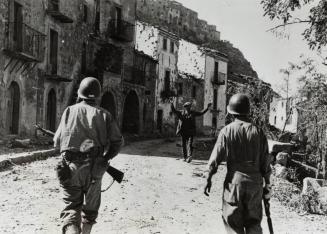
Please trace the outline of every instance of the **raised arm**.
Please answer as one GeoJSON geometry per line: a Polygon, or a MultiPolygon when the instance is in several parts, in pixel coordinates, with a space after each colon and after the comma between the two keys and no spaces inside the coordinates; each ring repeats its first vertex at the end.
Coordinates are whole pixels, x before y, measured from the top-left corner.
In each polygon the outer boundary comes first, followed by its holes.
{"type": "Polygon", "coordinates": [[[212,104],[213,103],[208,103],[207,107],[200,112],[195,112],[195,115],[198,116],[204,115],[210,108],[212,104]]]}
{"type": "Polygon", "coordinates": [[[171,102],[170,106],[171,104],[171,110],[180,120],[182,117],[182,115],[180,111],[176,110],[173,103],[171,102]]]}

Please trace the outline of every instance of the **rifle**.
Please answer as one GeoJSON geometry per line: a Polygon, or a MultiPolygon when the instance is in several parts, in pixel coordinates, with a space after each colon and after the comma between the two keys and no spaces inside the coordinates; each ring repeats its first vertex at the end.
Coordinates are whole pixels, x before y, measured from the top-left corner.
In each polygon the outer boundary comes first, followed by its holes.
{"type": "Polygon", "coordinates": [[[267,221],[269,229],[270,234],[274,234],[272,222],[270,215],[270,206],[269,199],[267,199],[263,198],[264,207],[267,219],[267,221]]]}
{"type": "MultiPolygon", "coordinates": [[[[112,177],[114,181],[118,181],[116,182],[121,183],[123,179],[124,175],[125,174],[121,171],[109,165],[106,172],[112,177]]],[[[49,130],[42,128],[39,124],[35,124],[35,128],[38,130],[39,130],[45,134],[51,137],[54,137],[55,133],[49,130]]]]}

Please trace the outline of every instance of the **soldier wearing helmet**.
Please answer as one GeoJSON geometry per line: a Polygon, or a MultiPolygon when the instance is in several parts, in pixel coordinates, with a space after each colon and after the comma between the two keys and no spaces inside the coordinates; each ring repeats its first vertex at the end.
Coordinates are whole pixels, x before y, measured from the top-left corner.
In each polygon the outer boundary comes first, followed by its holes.
{"type": "Polygon", "coordinates": [[[182,138],[182,151],[184,159],[184,161],[187,161],[188,163],[192,161],[193,143],[193,139],[196,130],[195,117],[203,115],[208,111],[211,105],[211,103],[208,104],[207,108],[200,112],[194,111],[191,108],[192,105],[191,102],[187,102],[183,105],[184,109],[185,110],[181,111],[176,110],[172,102],[171,105],[171,109],[173,113],[177,116],[179,120],[176,132],[176,134],[181,136],[182,138]]]}
{"type": "Polygon", "coordinates": [[[122,144],[123,139],[118,127],[111,114],[107,111],[97,106],[97,101],[100,97],[101,93],[101,86],[98,80],[92,77],[87,77],[81,81],[78,91],[78,102],[74,105],[67,107],[62,116],[61,121],[54,137],[54,145],[60,149],[62,160],[57,168],[58,177],[64,194],[63,199],[65,203],[65,207],[60,215],[63,222],[63,233],[68,233],[75,234],[82,232],[82,234],[90,233],[92,226],[97,218],[101,195],[101,180],[108,166],[108,161],[117,155],[122,144]]]}
{"type": "Polygon", "coordinates": [[[223,128],[220,132],[208,163],[209,171],[204,192],[208,197],[212,183],[212,177],[217,171],[218,166],[222,161],[226,161],[227,168],[227,172],[224,184],[223,199],[223,219],[227,233],[262,233],[261,225],[262,215],[262,198],[264,193],[265,198],[269,199],[271,194],[270,177],[271,172],[267,138],[261,129],[251,123],[248,116],[250,111],[250,102],[248,97],[244,94],[235,94],[230,100],[227,108],[228,112],[234,116],[234,121],[223,128]]]}

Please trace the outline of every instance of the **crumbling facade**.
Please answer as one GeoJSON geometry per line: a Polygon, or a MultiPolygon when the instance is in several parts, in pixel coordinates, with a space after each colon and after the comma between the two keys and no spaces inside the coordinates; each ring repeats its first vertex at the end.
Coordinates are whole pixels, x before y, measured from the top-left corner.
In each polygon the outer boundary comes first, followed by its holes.
{"type": "Polygon", "coordinates": [[[93,1],[84,1],[80,0],[68,1],[51,0],[45,1],[38,0],[26,1],[21,0],[9,1],[1,0],[0,4],[1,8],[1,36],[0,45],[1,49],[0,56],[1,103],[0,128],[3,134],[33,135],[35,131],[33,125],[38,123],[52,130],[56,128],[63,110],[70,101],[74,80],[78,79],[81,67],[81,60],[83,48],[83,42],[87,40],[88,33],[92,28],[92,17],[93,1]]]}
{"type": "Polygon", "coordinates": [[[217,51],[204,48],[180,38],[175,35],[164,30],[142,22],[137,22],[136,33],[136,48],[141,51],[158,60],[158,77],[156,85],[156,109],[155,113],[156,125],[158,131],[164,134],[174,134],[177,122],[176,116],[172,114],[170,106],[170,101],[179,109],[183,109],[183,103],[189,101],[193,103],[193,108],[200,111],[206,107],[208,103],[213,103],[213,110],[207,113],[202,117],[197,118],[197,132],[200,134],[209,134],[223,127],[225,123],[226,97],[227,69],[228,59],[225,55],[217,51]]]}

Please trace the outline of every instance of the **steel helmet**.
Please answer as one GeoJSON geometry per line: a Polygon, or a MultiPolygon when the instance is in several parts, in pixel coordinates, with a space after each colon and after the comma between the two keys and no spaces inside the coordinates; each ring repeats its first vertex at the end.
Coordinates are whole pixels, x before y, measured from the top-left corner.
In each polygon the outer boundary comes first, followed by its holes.
{"type": "Polygon", "coordinates": [[[78,97],[84,99],[96,99],[100,97],[101,91],[101,87],[100,83],[96,78],[92,77],[85,77],[81,82],[78,91],[78,97]]]}
{"type": "Polygon", "coordinates": [[[232,96],[229,101],[229,105],[227,106],[227,110],[230,114],[237,115],[248,115],[250,111],[250,102],[248,96],[244,94],[240,93],[239,93],[232,96]]]}

